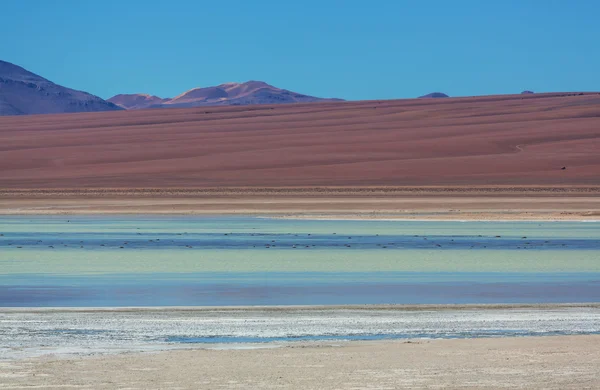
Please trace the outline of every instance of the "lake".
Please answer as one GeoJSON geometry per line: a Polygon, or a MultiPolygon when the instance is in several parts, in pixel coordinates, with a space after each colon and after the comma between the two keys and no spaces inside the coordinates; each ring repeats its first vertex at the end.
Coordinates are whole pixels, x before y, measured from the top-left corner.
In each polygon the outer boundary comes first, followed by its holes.
{"type": "Polygon", "coordinates": [[[600,302],[600,222],[477,222],[435,221],[344,221],[273,219],[246,217],[139,216],[19,216],[0,218],[0,307],[108,307],[387,304],[454,304],[600,302]]]}
{"type": "Polygon", "coordinates": [[[19,216],[0,218],[0,360],[49,354],[78,354],[184,348],[200,345],[222,348],[274,347],[283,342],[303,342],[426,338],[496,337],[600,333],[600,306],[590,302],[600,302],[600,222],[339,221],[275,219],[243,217],[145,216],[19,216]]]}

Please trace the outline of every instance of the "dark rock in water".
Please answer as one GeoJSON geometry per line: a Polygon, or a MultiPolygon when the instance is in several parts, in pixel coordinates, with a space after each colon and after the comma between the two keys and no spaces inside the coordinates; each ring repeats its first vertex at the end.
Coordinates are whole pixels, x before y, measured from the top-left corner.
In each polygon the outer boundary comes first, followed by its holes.
{"type": "Polygon", "coordinates": [[[521,94],[534,94],[534,92],[529,90],[524,90],[526,91],[522,91],[521,94]]]}
{"type": "Polygon", "coordinates": [[[445,98],[449,97],[447,94],[439,92],[434,92],[426,95],[421,96],[418,98],[445,98]]]}

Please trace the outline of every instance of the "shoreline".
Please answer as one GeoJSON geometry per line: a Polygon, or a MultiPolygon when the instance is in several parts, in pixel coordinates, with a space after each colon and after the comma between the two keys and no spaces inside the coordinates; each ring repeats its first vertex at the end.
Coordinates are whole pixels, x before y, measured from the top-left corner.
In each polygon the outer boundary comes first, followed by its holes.
{"type": "Polygon", "coordinates": [[[600,187],[595,186],[551,187],[433,187],[362,187],[252,188],[148,189],[8,189],[0,190],[0,216],[21,215],[147,215],[247,216],[288,219],[366,220],[485,221],[600,221],[600,187]]]}
{"type": "Polygon", "coordinates": [[[418,222],[582,222],[599,223],[600,219],[594,216],[594,219],[588,219],[583,216],[577,215],[562,216],[538,214],[533,216],[529,215],[525,215],[511,216],[503,218],[496,214],[483,216],[479,215],[473,215],[447,214],[444,219],[438,215],[429,217],[419,216],[410,216],[395,217],[387,215],[380,216],[362,215],[297,215],[273,216],[255,215],[259,218],[278,219],[324,221],[363,221],[418,222]]]}
{"type": "Polygon", "coordinates": [[[350,345],[354,343],[450,340],[507,339],[560,336],[600,336],[597,321],[600,315],[600,302],[575,304],[513,304],[387,305],[192,307],[96,308],[0,308],[0,362],[45,357],[57,357],[130,354],[163,351],[265,348],[288,348],[319,345],[350,345]],[[18,328],[14,329],[15,323],[22,323],[18,328]]]}
{"type": "Polygon", "coordinates": [[[283,215],[277,212],[241,210],[229,211],[225,210],[207,211],[198,210],[180,211],[168,211],[150,207],[148,208],[138,208],[129,212],[122,210],[106,209],[100,210],[56,208],[50,210],[37,208],[17,209],[0,209],[0,217],[53,216],[111,216],[115,217],[138,216],[169,217],[242,217],[287,220],[334,221],[365,221],[412,222],[585,222],[596,223],[600,222],[600,215],[595,212],[591,215],[578,213],[562,213],[522,212],[518,213],[508,212],[455,213],[451,212],[445,213],[428,214],[423,212],[417,212],[406,214],[388,214],[374,215],[371,211],[359,212],[352,214],[308,214],[303,211],[289,211],[283,215]]]}
{"type": "Polygon", "coordinates": [[[151,212],[146,210],[128,213],[120,212],[66,212],[62,211],[56,212],[41,212],[32,210],[25,212],[0,213],[0,218],[6,217],[65,216],[77,216],[134,217],[138,216],[167,217],[196,217],[200,218],[223,217],[242,217],[268,219],[291,220],[330,221],[349,221],[412,222],[532,222],[568,222],[599,223],[600,219],[595,214],[593,218],[588,218],[584,215],[576,215],[562,216],[538,214],[520,216],[516,217],[512,216],[504,217],[500,214],[472,215],[448,215],[442,218],[438,215],[430,217],[424,216],[393,216],[387,215],[379,216],[361,215],[322,215],[316,216],[299,214],[295,215],[271,215],[263,213],[243,212],[234,212],[230,213],[222,212],[207,213],[201,212],[189,212],[185,213],[171,212],[151,212]]]}
{"type": "Polygon", "coordinates": [[[0,314],[7,313],[45,313],[68,312],[72,313],[101,312],[154,312],[161,311],[184,312],[209,312],[214,311],[237,312],[247,312],[258,311],[267,312],[290,311],[341,311],[345,310],[412,311],[427,311],[434,310],[438,311],[459,310],[509,310],[518,309],[545,310],[571,308],[587,308],[600,309],[600,302],[591,302],[587,303],[521,303],[461,304],[370,304],[326,305],[268,305],[246,306],[153,306],[109,307],[0,307],[0,314]]]}

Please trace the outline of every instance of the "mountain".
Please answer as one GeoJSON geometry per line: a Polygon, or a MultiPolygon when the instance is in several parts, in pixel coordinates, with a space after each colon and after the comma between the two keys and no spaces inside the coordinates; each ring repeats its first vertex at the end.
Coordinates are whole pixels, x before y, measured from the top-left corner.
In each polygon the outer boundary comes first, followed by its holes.
{"type": "Polygon", "coordinates": [[[170,100],[171,99],[163,99],[159,97],[151,95],[145,94],[119,94],[107,100],[116,105],[125,109],[137,109],[146,108],[153,105],[157,105],[161,104],[170,100]]]}
{"type": "Polygon", "coordinates": [[[439,92],[434,92],[426,95],[421,96],[418,98],[445,98],[449,97],[447,94],[439,92]]]}
{"type": "Polygon", "coordinates": [[[534,92],[529,90],[525,90],[520,93],[522,94],[534,94],[534,92]]]}
{"type": "Polygon", "coordinates": [[[0,115],[16,115],[62,113],[121,110],[121,108],[96,96],[84,92],[71,89],[58,85],[42,77],[11,63],[0,60],[0,115]]]}
{"type": "Polygon", "coordinates": [[[301,94],[272,86],[262,81],[250,81],[243,83],[226,83],[215,86],[191,89],[171,99],[162,99],[155,96],[141,94],[125,95],[117,95],[107,100],[127,109],[206,106],[229,105],[277,104],[290,103],[323,102],[330,101],[344,101],[339,99],[320,98],[301,94]]]}

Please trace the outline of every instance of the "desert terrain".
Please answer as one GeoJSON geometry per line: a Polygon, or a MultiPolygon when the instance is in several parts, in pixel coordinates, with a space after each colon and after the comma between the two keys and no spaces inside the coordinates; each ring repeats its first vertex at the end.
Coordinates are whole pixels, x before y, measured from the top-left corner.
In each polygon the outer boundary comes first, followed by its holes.
{"type": "Polygon", "coordinates": [[[278,348],[230,350],[206,349],[69,358],[63,357],[48,357],[0,363],[0,377],[6,388],[55,387],[107,389],[118,387],[139,388],[287,388],[320,389],[363,388],[525,388],[530,389],[599,388],[600,382],[596,371],[600,363],[600,337],[595,335],[579,336],[435,340],[321,343],[295,343],[278,348]]]}
{"type": "Polygon", "coordinates": [[[250,188],[164,189],[124,189],[0,190],[0,214],[10,215],[31,214],[161,214],[201,215],[254,215],[281,218],[339,219],[460,220],[596,220],[600,218],[600,187],[595,186],[551,187],[508,187],[504,186],[468,188],[467,187],[323,187],[301,188],[250,188]]]}
{"type": "Polygon", "coordinates": [[[218,107],[124,111],[0,118],[0,213],[151,212],[204,213],[294,213],[356,215],[454,214],[489,216],[531,210],[541,218],[598,217],[600,210],[600,93],[559,93],[456,98],[218,107]]]}

